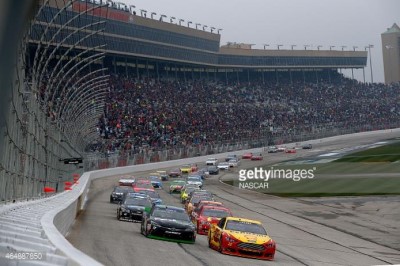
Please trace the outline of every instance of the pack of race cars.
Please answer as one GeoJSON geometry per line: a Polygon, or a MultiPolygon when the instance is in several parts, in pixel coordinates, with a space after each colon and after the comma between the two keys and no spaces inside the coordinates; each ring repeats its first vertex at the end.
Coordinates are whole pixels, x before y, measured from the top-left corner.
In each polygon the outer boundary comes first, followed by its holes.
{"type": "MultiPolygon", "coordinates": [[[[119,185],[115,186],[110,196],[110,203],[118,203],[117,210],[117,219],[141,222],[140,230],[143,235],[149,238],[186,243],[195,243],[197,235],[207,235],[209,247],[218,251],[223,254],[266,260],[274,260],[276,245],[259,221],[236,217],[228,207],[215,199],[212,193],[204,188],[203,184],[209,176],[208,168],[198,169],[197,165],[185,165],[180,168],[173,169],[168,172],[162,171],[152,173],[145,177],[136,178],[132,177],[121,177],[119,185]],[[183,206],[177,206],[165,205],[156,189],[164,189],[171,194],[175,193],[179,195],[180,200],[183,206]]],[[[231,162],[224,171],[239,165],[240,161],[237,156],[229,156],[225,163],[231,162]]],[[[218,166],[218,160],[211,160],[206,161],[210,167],[218,166]]]]}

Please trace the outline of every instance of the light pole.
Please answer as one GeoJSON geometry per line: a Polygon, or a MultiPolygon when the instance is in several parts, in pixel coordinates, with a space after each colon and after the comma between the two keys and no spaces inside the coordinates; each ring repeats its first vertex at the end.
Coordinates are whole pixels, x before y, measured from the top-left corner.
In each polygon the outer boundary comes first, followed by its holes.
{"type": "Polygon", "coordinates": [[[130,5],[129,8],[131,14],[135,15],[136,13],[134,9],[137,7],[134,5],[130,5]]]}
{"type": "Polygon", "coordinates": [[[278,50],[280,50],[280,47],[284,46],[282,44],[278,44],[277,47],[278,50]]]}
{"type": "Polygon", "coordinates": [[[333,45],[329,46],[331,52],[332,48],[336,47],[335,46],[331,46],[333,45]]]}
{"type": "Polygon", "coordinates": [[[181,27],[181,23],[185,21],[183,19],[179,19],[179,24],[181,27]]]}
{"type": "Polygon", "coordinates": [[[170,17],[170,23],[173,23],[176,18],[177,17],[170,17]]]}
{"type": "Polygon", "coordinates": [[[318,52],[322,46],[323,45],[318,45],[317,48],[318,52]]]}
{"type": "Polygon", "coordinates": [[[160,20],[162,23],[164,17],[165,19],[167,16],[163,14],[161,14],[160,17],[159,21],[160,20]]]}
{"type": "Polygon", "coordinates": [[[153,19],[153,16],[157,14],[158,13],[152,12],[151,13],[151,19],[153,19]]]}
{"type": "Polygon", "coordinates": [[[294,50],[294,47],[296,47],[296,45],[291,45],[291,50],[294,50]]]}
{"type": "Polygon", "coordinates": [[[269,47],[269,44],[264,44],[264,50],[267,48],[265,47],[269,47]]]}
{"type": "Polygon", "coordinates": [[[147,11],[143,9],[139,10],[141,11],[141,15],[142,17],[146,17],[147,11]]]}
{"type": "Polygon", "coordinates": [[[344,48],[348,47],[346,46],[341,46],[342,50],[343,52],[344,50],[344,48]]]}
{"type": "Polygon", "coordinates": [[[190,24],[194,23],[192,21],[188,21],[187,23],[187,27],[190,27],[190,24]]]}
{"type": "Polygon", "coordinates": [[[197,27],[202,25],[200,23],[196,23],[195,25],[197,30],[199,28],[197,27]]]}
{"type": "Polygon", "coordinates": [[[220,28],[220,29],[217,30],[218,34],[220,34],[220,31],[224,30],[220,28]]]}
{"type": "Polygon", "coordinates": [[[211,27],[210,29],[212,34],[213,32],[216,28],[215,27],[211,27]]]}
{"type": "MultiPolygon", "coordinates": [[[[354,81],[354,77],[353,68],[351,70],[352,74],[352,78],[354,81]]],[[[353,51],[356,51],[356,48],[359,48],[357,46],[353,46],[353,51]]]]}
{"type": "Polygon", "coordinates": [[[208,26],[207,25],[203,25],[202,29],[203,29],[204,32],[205,30],[208,26]]]}
{"type": "Polygon", "coordinates": [[[368,47],[369,51],[370,66],[371,76],[371,83],[373,83],[373,76],[372,63],[371,48],[374,48],[374,45],[369,44],[369,45],[365,47],[365,51],[368,47]]]}
{"type": "Polygon", "coordinates": [[[307,50],[307,47],[310,47],[310,45],[304,45],[304,50],[307,50]]]}

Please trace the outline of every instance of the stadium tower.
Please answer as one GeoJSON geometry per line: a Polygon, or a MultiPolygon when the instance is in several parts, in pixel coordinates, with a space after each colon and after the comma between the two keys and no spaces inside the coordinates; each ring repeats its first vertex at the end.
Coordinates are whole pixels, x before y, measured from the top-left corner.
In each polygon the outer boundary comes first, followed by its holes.
{"type": "Polygon", "coordinates": [[[390,29],[388,27],[387,31],[381,34],[382,43],[382,47],[384,67],[385,83],[388,84],[394,82],[400,82],[400,28],[395,22],[390,29]]]}

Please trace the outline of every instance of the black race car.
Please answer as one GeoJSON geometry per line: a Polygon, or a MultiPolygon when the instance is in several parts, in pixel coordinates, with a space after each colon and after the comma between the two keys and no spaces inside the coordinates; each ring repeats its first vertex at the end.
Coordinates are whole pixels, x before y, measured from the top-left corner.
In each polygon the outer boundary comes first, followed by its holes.
{"type": "Polygon", "coordinates": [[[141,225],[141,233],[147,237],[151,238],[184,243],[194,243],[196,238],[196,230],[195,226],[191,221],[185,209],[178,207],[163,205],[153,205],[153,206],[149,214],[144,214],[141,225]]]}
{"type": "Polygon", "coordinates": [[[150,198],[146,197],[127,197],[123,202],[123,203],[118,206],[117,213],[117,219],[119,220],[123,220],[121,219],[128,220],[139,221],[143,218],[143,213],[148,213],[150,210],[152,206],[152,202],[150,198]]]}
{"type": "Polygon", "coordinates": [[[125,194],[129,192],[133,192],[133,188],[130,186],[115,186],[110,196],[110,203],[118,203],[122,202],[124,195],[125,194]]]}
{"type": "Polygon", "coordinates": [[[217,166],[209,166],[208,169],[209,174],[211,175],[215,175],[219,174],[219,170],[217,166]]]}
{"type": "Polygon", "coordinates": [[[302,149],[312,149],[312,144],[306,144],[302,146],[302,149]]]}

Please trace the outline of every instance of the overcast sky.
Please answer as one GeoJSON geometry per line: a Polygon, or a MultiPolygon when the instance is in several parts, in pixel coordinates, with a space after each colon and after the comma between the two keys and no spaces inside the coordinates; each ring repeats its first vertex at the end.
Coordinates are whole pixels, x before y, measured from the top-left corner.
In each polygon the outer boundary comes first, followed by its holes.
{"type": "MultiPolygon", "coordinates": [[[[346,50],[352,50],[354,46],[358,46],[357,50],[363,50],[366,45],[371,44],[375,46],[371,51],[374,82],[384,82],[381,40],[381,34],[395,23],[400,24],[400,0],[200,0],[121,0],[122,2],[136,6],[137,15],[140,9],[148,10],[148,18],[151,12],[156,12],[158,19],[160,14],[171,16],[188,21],[223,29],[221,33],[221,44],[228,42],[239,42],[255,44],[254,49],[263,49],[263,44],[269,44],[268,49],[277,49],[277,44],[283,44],[282,49],[291,49],[291,45],[298,45],[293,49],[304,49],[304,45],[311,45],[310,48],[317,49],[317,45],[323,45],[322,49],[329,49],[330,44],[337,47],[333,48],[342,50],[341,46],[347,46],[346,50]]],[[[363,80],[362,70],[355,70],[355,78],[363,80]]],[[[369,62],[366,70],[366,81],[371,81],[369,62]]]]}

